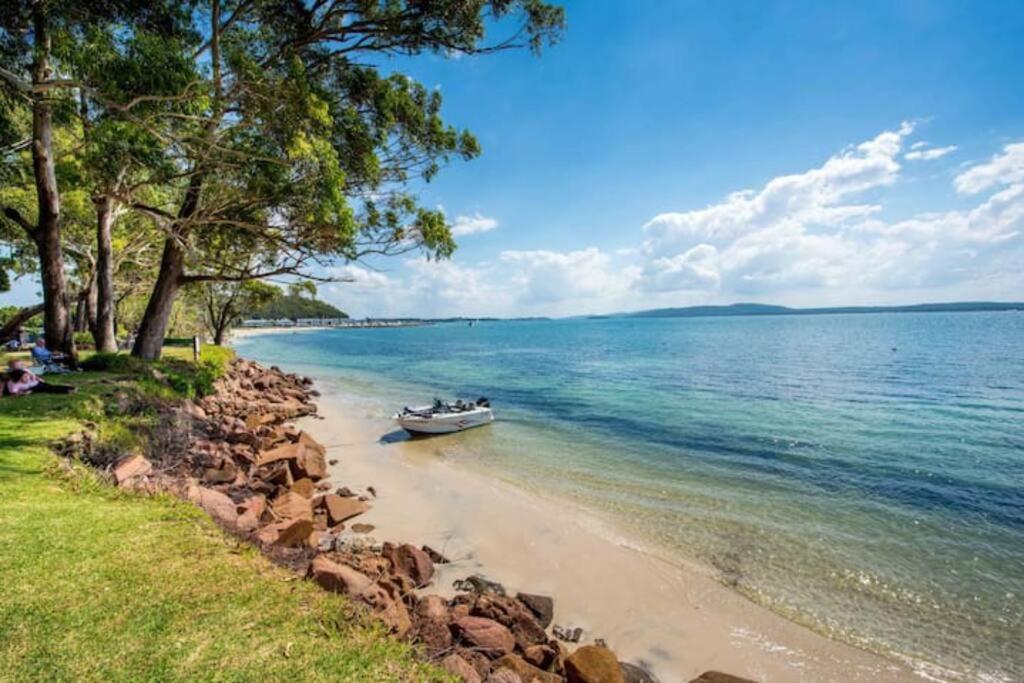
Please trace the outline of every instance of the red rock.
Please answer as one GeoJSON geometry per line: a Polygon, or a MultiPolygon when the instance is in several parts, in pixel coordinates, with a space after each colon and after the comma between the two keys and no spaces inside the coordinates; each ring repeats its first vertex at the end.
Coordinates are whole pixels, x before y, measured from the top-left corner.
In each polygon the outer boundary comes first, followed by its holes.
{"type": "Polygon", "coordinates": [[[360,523],[356,523],[351,526],[352,532],[358,534],[367,534],[371,532],[375,529],[375,525],[360,523]]]}
{"type": "Polygon", "coordinates": [[[299,443],[303,444],[306,448],[317,452],[321,455],[326,455],[326,448],[306,432],[302,431],[298,435],[297,439],[299,443]]]}
{"type": "Polygon", "coordinates": [[[543,670],[529,663],[522,658],[514,654],[509,654],[497,659],[494,663],[495,669],[505,668],[514,672],[519,676],[522,681],[532,683],[561,683],[562,680],[560,676],[543,670]]]}
{"type": "Polygon", "coordinates": [[[237,524],[238,528],[244,531],[251,531],[257,528],[263,513],[266,507],[266,501],[264,496],[260,495],[255,495],[238,505],[237,509],[239,513],[237,524]]]}
{"type": "Polygon", "coordinates": [[[260,454],[257,460],[257,464],[261,466],[282,460],[296,460],[305,452],[305,446],[297,443],[288,443],[260,454]]]}
{"type": "Polygon", "coordinates": [[[209,468],[204,471],[203,480],[210,483],[225,483],[235,481],[238,473],[238,469],[232,460],[225,460],[220,468],[209,468]]]}
{"type": "Polygon", "coordinates": [[[558,658],[558,654],[554,649],[547,645],[543,644],[529,645],[523,649],[523,659],[534,666],[546,671],[551,669],[552,665],[558,658]]]}
{"type": "Polygon", "coordinates": [[[114,476],[118,485],[122,485],[130,479],[147,475],[152,472],[152,463],[141,455],[135,454],[127,457],[118,462],[113,471],[114,476]]]}
{"type": "Polygon", "coordinates": [[[464,659],[456,654],[451,654],[441,660],[440,665],[443,669],[456,676],[460,677],[463,683],[481,683],[482,679],[475,669],[464,659]]]}
{"type": "Polygon", "coordinates": [[[486,683],[524,683],[523,679],[518,674],[511,670],[503,667],[496,670],[491,673],[486,680],[486,683]]]}
{"type": "Polygon", "coordinates": [[[716,671],[709,671],[702,674],[698,678],[690,680],[690,683],[757,683],[750,679],[740,677],[729,674],[716,671]]]}
{"type": "Polygon", "coordinates": [[[425,619],[434,620],[447,621],[449,614],[448,607],[444,599],[437,595],[428,595],[420,599],[416,605],[415,614],[419,617],[425,619]]]}
{"type": "Polygon", "coordinates": [[[368,577],[351,567],[333,561],[322,555],[315,557],[310,567],[310,575],[316,583],[327,590],[334,592],[349,594],[357,597],[364,594],[375,585],[368,577]]]}
{"type": "Polygon", "coordinates": [[[299,476],[307,477],[313,480],[322,480],[328,476],[327,465],[323,454],[308,447],[304,447],[305,449],[299,457],[294,461],[294,466],[299,476]]]}
{"type": "Polygon", "coordinates": [[[314,492],[314,485],[311,479],[307,478],[302,478],[294,482],[290,489],[291,491],[300,495],[308,499],[312,499],[314,492]]]}
{"type": "Polygon", "coordinates": [[[193,486],[188,493],[189,499],[198,505],[211,515],[217,521],[230,528],[236,528],[238,517],[235,503],[225,494],[203,486],[193,486]]]}
{"type": "Polygon", "coordinates": [[[329,521],[333,525],[338,524],[363,513],[371,507],[367,504],[350,498],[343,498],[334,494],[326,494],[323,498],[323,504],[327,511],[329,521]]]}
{"type": "Polygon", "coordinates": [[[382,554],[391,561],[393,569],[396,574],[407,576],[416,588],[423,587],[429,583],[434,573],[433,563],[425,552],[411,545],[407,544],[396,546],[386,542],[382,554]]]}
{"type": "Polygon", "coordinates": [[[282,519],[302,519],[313,520],[313,512],[311,500],[293,491],[289,491],[274,499],[271,503],[271,508],[275,515],[282,519]]]}
{"type": "Polygon", "coordinates": [[[263,527],[257,534],[256,538],[261,544],[288,547],[297,547],[305,545],[310,535],[313,531],[313,525],[311,521],[304,519],[292,519],[263,527]]]}
{"type": "Polygon", "coordinates": [[[567,683],[626,683],[623,675],[617,659],[613,652],[607,648],[594,645],[588,645],[579,648],[567,658],[564,665],[567,683]]]}
{"type": "Polygon", "coordinates": [[[452,625],[454,635],[462,641],[493,656],[500,656],[512,652],[515,645],[515,640],[511,632],[503,625],[491,619],[470,616],[456,618],[452,625]]]}
{"type": "Polygon", "coordinates": [[[550,597],[541,595],[522,593],[517,593],[516,598],[530,610],[536,618],[541,627],[546,628],[551,624],[553,617],[553,601],[550,597]]]}
{"type": "Polygon", "coordinates": [[[507,627],[513,635],[521,650],[533,644],[543,644],[547,642],[547,635],[544,629],[537,621],[530,610],[516,599],[502,595],[487,593],[472,597],[471,610],[471,615],[492,619],[507,627]]]}

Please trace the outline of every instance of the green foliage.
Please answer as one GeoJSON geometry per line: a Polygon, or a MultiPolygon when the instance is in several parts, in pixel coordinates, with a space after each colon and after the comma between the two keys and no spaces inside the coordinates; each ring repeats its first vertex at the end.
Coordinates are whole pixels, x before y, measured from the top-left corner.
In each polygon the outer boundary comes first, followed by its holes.
{"type": "Polygon", "coordinates": [[[315,299],[311,299],[291,294],[281,294],[263,305],[241,311],[242,318],[277,319],[285,319],[296,320],[302,318],[348,318],[347,314],[328,303],[315,299]]]}

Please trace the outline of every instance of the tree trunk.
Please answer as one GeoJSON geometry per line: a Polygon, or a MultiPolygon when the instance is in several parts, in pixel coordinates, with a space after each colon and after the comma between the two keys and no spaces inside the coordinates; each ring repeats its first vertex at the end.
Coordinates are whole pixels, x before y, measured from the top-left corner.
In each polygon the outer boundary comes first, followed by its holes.
{"type": "MultiPolygon", "coordinates": [[[[33,97],[33,135],[32,154],[38,206],[38,224],[34,235],[38,251],[44,303],[44,335],[48,349],[61,351],[75,357],[74,339],[69,317],[69,303],[61,243],[60,200],[54,165],[52,141],[52,111],[48,93],[41,93],[33,97]]],[[[50,42],[44,3],[35,3],[34,13],[35,47],[36,53],[33,68],[33,82],[37,84],[50,78],[49,56],[50,42]]]]}
{"type": "Polygon", "coordinates": [[[94,339],[97,352],[113,352],[117,350],[114,323],[114,299],[111,230],[114,218],[114,203],[111,197],[105,196],[96,200],[97,218],[97,259],[95,280],[96,284],[96,317],[94,331],[94,339]]]}
{"type": "Polygon", "coordinates": [[[77,299],[75,313],[73,317],[73,328],[75,333],[83,332],[87,331],[87,323],[88,315],[87,308],[89,295],[88,294],[88,289],[84,289],[79,295],[77,299]]]}
{"type": "Polygon", "coordinates": [[[165,241],[159,274],[142,319],[137,337],[131,355],[147,360],[155,360],[159,358],[173,305],[183,280],[185,252],[173,237],[169,237],[165,241]]]}

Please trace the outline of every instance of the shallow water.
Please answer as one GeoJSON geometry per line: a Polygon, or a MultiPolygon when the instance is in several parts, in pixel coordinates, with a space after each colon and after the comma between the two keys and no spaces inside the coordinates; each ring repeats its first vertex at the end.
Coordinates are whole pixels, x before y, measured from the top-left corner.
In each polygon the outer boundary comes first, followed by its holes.
{"type": "Polygon", "coordinates": [[[486,323],[393,329],[336,330],[250,337],[236,344],[244,356],[306,371],[360,398],[379,414],[439,396],[489,396],[500,422],[441,442],[444,457],[538,491],[564,497],[614,519],[619,528],[668,557],[694,562],[755,601],[836,638],[897,655],[943,679],[1021,680],[1024,674],[1024,409],[1024,313],[959,313],[680,319],[621,319],[486,323]]]}

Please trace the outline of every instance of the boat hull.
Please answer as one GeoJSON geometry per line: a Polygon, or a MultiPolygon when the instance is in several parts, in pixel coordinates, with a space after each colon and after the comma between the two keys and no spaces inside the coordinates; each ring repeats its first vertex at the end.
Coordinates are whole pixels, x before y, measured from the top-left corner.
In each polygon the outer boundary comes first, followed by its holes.
{"type": "Polygon", "coordinates": [[[489,424],[494,421],[493,412],[489,409],[465,413],[458,413],[441,415],[423,416],[408,414],[395,416],[396,422],[404,429],[412,433],[425,434],[439,434],[454,433],[489,424]]]}

